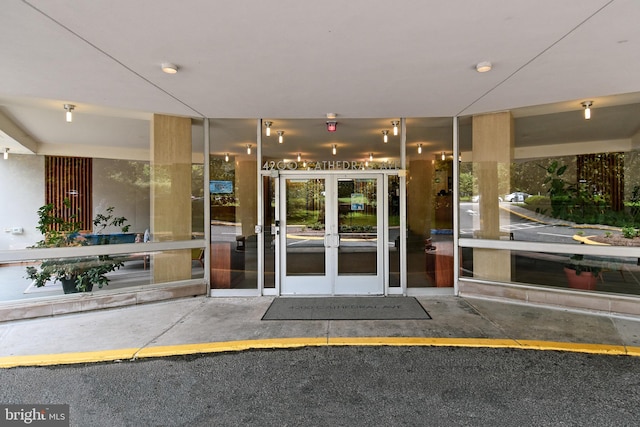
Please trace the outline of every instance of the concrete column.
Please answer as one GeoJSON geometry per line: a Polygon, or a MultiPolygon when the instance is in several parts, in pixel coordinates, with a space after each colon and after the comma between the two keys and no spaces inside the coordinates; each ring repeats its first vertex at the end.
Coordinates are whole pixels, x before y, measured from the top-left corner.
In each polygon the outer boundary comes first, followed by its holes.
{"type": "MultiPolygon", "coordinates": [[[[510,179],[509,174],[501,173],[499,178],[498,170],[502,168],[507,171],[513,158],[514,142],[514,122],[510,112],[501,112],[473,117],[472,128],[473,166],[478,185],[479,203],[479,220],[476,237],[487,239],[498,239],[502,237],[500,232],[499,179],[510,179]]],[[[480,249],[476,248],[473,252],[474,262],[474,277],[492,280],[505,281],[511,281],[511,268],[510,251],[500,250],[480,249]]]]}
{"type": "MultiPolygon", "coordinates": [[[[151,231],[154,241],[174,241],[191,239],[192,226],[191,221],[191,170],[192,160],[191,119],[155,114],[151,126],[151,231]]],[[[173,281],[191,279],[191,250],[177,250],[154,254],[152,264],[154,283],[173,281]]]]}

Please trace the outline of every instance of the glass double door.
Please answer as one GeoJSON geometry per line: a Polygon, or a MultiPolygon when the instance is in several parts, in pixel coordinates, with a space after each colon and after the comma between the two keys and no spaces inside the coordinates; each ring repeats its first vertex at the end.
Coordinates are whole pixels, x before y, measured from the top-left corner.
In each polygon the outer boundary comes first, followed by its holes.
{"type": "Polygon", "coordinates": [[[343,175],[327,174],[281,175],[280,184],[280,219],[279,224],[281,295],[367,295],[384,294],[383,261],[384,235],[382,189],[382,175],[371,174],[343,175]]]}

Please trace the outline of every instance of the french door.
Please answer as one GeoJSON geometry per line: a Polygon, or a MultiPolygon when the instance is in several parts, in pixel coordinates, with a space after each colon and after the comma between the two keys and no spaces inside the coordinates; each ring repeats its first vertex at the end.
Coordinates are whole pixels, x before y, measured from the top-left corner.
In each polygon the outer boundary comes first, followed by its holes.
{"type": "Polygon", "coordinates": [[[384,177],[380,174],[308,174],[280,175],[280,220],[279,224],[281,295],[367,295],[384,294],[384,270],[384,227],[382,189],[384,177]]]}

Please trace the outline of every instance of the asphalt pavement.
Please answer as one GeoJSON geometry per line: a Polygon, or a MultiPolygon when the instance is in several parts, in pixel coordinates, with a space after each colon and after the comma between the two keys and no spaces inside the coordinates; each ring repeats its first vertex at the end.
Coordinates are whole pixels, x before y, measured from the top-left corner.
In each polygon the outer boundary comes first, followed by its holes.
{"type": "Polygon", "coordinates": [[[356,346],[339,347],[325,346],[285,350],[259,350],[131,361],[127,362],[20,368],[0,370],[0,402],[34,403],[60,403],[69,405],[69,425],[98,427],[145,426],[448,426],[635,426],[640,418],[640,358],[576,353],[495,348],[356,346]]]}

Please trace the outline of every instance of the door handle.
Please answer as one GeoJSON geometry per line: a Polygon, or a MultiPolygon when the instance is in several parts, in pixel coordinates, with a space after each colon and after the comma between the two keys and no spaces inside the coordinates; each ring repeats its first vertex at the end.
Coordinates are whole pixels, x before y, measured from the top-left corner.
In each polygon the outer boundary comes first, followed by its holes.
{"type": "Polygon", "coordinates": [[[327,248],[331,247],[329,238],[332,236],[329,234],[325,234],[324,237],[324,247],[327,248]]]}
{"type": "Polygon", "coordinates": [[[335,240],[334,238],[335,244],[333,245],[337,248],[341,247],[340,246],[340,235],[341,234],[337,233],[333,236],[335,236],[335,240]]]}

